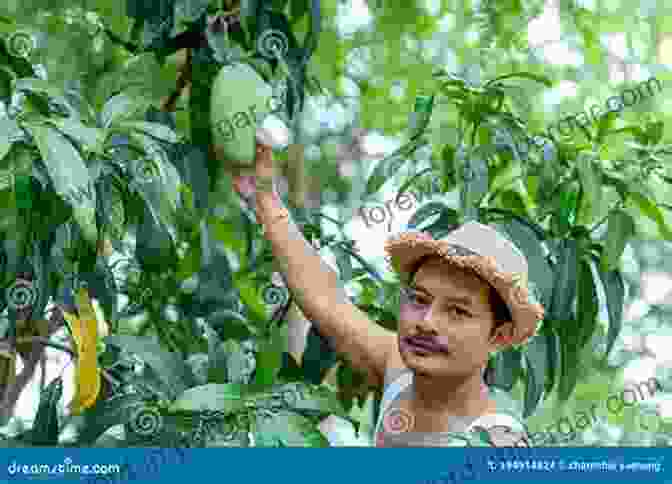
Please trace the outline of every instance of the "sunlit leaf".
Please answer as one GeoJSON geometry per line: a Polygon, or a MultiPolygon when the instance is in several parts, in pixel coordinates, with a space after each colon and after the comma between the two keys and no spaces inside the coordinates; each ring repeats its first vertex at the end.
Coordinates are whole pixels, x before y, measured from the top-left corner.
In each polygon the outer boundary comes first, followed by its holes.
{"type": "Polygon", "coordinates": [[[77,294],[76,300],[79,316],[63,311],[64,316],[69,325],[77,351],[77,356],[75,378],[75,395],[71,403],[71,410],[74,415],[80,414],[83,410],[92,406],[98,397],[101,387],[101,377],[99,368],[97,347],[98,341],[98,322],[87,290],[82,287],[77,294]]]}
{"type": "Polygon", "coordinates": [[[185,391],[193,382],[193,376],[189,368],[179,355],[167,351],[157,342],[153,339],[148,337],[139,337],[127,335],[113,335],[105,338],[105,342],[119,347],[138,357],[147,363],[156,373],[165,386],[166,390],[175,397],[185,391]]]}
{"type": "Polygon", "coordinates": [[[245,390],[244,386],[239,384],[207,384],[187,389],[171,404],[170,411],[187,411],[191,412],[214,411],[223,412],[226,414],[234,413],[245,408],[245,399],[244,401],[245,390]]]}
{"type": "Polygon", "coordinates": [[[635,232],[635,225],[633,219],[627,212],[620,210],[615,210],[609,214],[606,237],[605,235],[604,249],[600,263],[601,269],[607,271],[614,270],[619,264],[625,247],[630,238],[634,236],[635,232]]]}
{"type": "Polygon", "coordinates": [[[256,444],[261,447],[277,447],[280,441],[282,446],[293,447],[329,447],[328,441],[310,420],[300,415],[293,413],[282,411],[281,412],[270,414],[264,412],[257,415],[255,423],[255,430],[254,435],[256,444]]]}
{"type": "Polygon", "coordinates": [[[81,228],[87,241],[93,246],[97,244],[98,236],[95,220],[96,194],[91,183],[89,172],[80,154],[68,140],[55,129],[34,122],[27,122],[23,125],[32,134],[33,138],[39,149],[56,192],[72,206],[74,216],[81,228]]]}
{"type": "Polygon", "coordinates": [[[59,432],[58,409],[58,405],[63,393],[63,382],[61,377],[57,377],[50,382],[40,394],[40,400],[37,412],[31,433],[31,442],[33,445],[56,446],[58,443],[59,432]]]}

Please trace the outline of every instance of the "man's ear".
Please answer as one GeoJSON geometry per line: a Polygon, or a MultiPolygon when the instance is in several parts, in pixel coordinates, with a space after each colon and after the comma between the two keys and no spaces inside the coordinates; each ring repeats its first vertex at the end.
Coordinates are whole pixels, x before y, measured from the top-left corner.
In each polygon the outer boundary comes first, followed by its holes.
{"type": "Polygon", "coordinates": [[[503,323],[495,329],[495,332],[490,340],[490,342],[496,346],[497,350],[502,349],[508,346],[513,338],[514,334],[514,327],[513,322],[510,321],[503,323]]]}

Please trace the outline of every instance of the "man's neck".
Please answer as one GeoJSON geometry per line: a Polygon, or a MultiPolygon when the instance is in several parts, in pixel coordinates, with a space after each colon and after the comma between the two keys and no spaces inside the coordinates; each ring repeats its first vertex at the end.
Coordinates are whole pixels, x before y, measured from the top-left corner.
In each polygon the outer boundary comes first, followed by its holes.
{"type": "Polygon", "coordinates": [[[464,379],[444,379],[431,377],[414,373],[413,379],[414,395],[414,405],[417,411],[436,412],[459,416],[472,416],[481,415],[488,407],[490,401],[480,373],[464,379]]]}

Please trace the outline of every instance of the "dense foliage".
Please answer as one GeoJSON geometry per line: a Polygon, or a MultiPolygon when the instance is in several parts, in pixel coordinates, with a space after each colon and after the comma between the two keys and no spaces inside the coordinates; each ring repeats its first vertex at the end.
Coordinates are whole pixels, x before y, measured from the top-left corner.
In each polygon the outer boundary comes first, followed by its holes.
{"type": "MultiPolygon", "coordinates": [[[[611,372],[604,360],[621,332],[625,291],[619,263],[626,244],[635,237],[672,240],[672,167],[663,161],[670,149],[664,138],[665,113],[653,114],[666,92],[632,81],[622,85],[642,94],[636,106],[608,111],[578,126],[575,136],[537,135],[544,118],[528,100],[556,82],[547,64],[519,61],[526,47],[523,26],[541,12],[540,2],[443,2],[434,16],[419,4],[372,5],[376,29],[344,37],[336,28],[337,1],[244,0],[240,2],[171,0],[74,2],[50,2],[48,10],[35,1],[10,2],[0,18],[0,180],[3,289],[0,304],[7,321],[0,362],[4,422],[12,416],[19,393],[50,345],[73,353],[76,366],[76,397],[67,415],[58,415],[63,383],[60,377],[44,387],[33,427],[14,436],[8,445],[111,445],[102,435],[114,425],[125,425],[124,439],[112,445],[328,445],[315,424],[331,413],[361,424],[350,411],[370,393],[346,361],[339,364],[337,389],[321,381],[338,358],[314,329],[309,334],[307,351],[299,365],[287,351],[286,319],[293,298],[276,276],[269,247],[253,214],[231,189],[231,171],[213,155],[210,116],[211,82],[223,66],[242,61],[255,69],[281,99],[278,115],[292,130],[295,144],[315,145],[336,133],[310,135],[309,99],[320,96],[343,96],[346,85],[358,85],[362,127],[405,137],[401,147],[377,163],[371,175],[361,181],[336,173],[339,160],[308,157],[306,178],[326,178],[343,206],[358,194],[371,201],[391,178],[401,184],[399,194],[439,176],[444,197],[421,206],[408,225],[440,236],[468,218],[496,224],[526,252],[537,296],[548,312],[538,334],[526,347],[508,349],[491,360],[494,384],[511,391],[522,387],[526,417],[551,395],[565,402],[588,372],[611,372]],[[405,40],[423,41],[441,29],[464,69],[452,73],[438,60],[415,55],[405,40]],[[423,117],[415,113],[409,130],[406,115],[419,95],[431,100],[423,117]],[[358,52],[368,56],[368,75],[349,71],[358,52]],[[608,313],[607,330],[600,324],[598,288],[604,293],[608,313]],[[66,442],[61,435],[67,422],[76,426],[76,437],[66,442]],[[58,343],[54,336],[66,328],[68,344],[58,343]],[[441,15],[453,20],[450,29],[438,25],[441,15]],[[606,341],[597,351],[592,343],[596,334],[606,341]],[[469,31],[478,32],[479,42],[467,41],[469,31]],[[17,353],[23,362],[23,372],[16,374],[17,353]],[[459,204],[450,203],[450,193],[459,193],[459,204]],[[274,35],[273,50],[263,46],[274,35]],[[404,85],[400,100],[392,92],[404,85]],[[91,301],[101,304],[102,319],[91,301]]],[[[335,257],[340,279],[355,290],[354,302],[380,324],[395,328],[398,288],[362,257],[343,228],[348,218],[334,219],[320,210],[291,207],[307,238],[335,257]],[[324,227],[339,227],[335,236],[324,227]]],[[[630,20],[619,14],[597,18],[590,10],[563,5],[562,21],[581,38],[587,61],[598,71],[604,62],[596,28],[628,32],[630,20]]],[[[291,150],[276,157],[291,166],[291,150]]],[[[353,123],[339,134],[344,145],[353,123]]],[[[580,78],[575,70],[565,69],[564,77],[580,78]]],[[[666,20],[651,20],[659,30],[666,20]]]]}

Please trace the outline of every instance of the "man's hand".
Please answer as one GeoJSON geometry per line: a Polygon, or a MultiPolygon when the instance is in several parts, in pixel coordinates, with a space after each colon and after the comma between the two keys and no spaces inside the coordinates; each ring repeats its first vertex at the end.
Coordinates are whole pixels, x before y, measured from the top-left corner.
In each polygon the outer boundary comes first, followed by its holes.
{"type": "Polygon", "coordinates": [[[256,197],[257,203],[267,197],[269,193],[274,200],[278,198],[274,180],[276,172],[271,145],[271,137],[269,132],[260,128],[257,132],[257,139],[255,163],[255,176],[233,176],[233,185],[235,189],[241,197],[250,203],[253,197],[256,197]]]}

